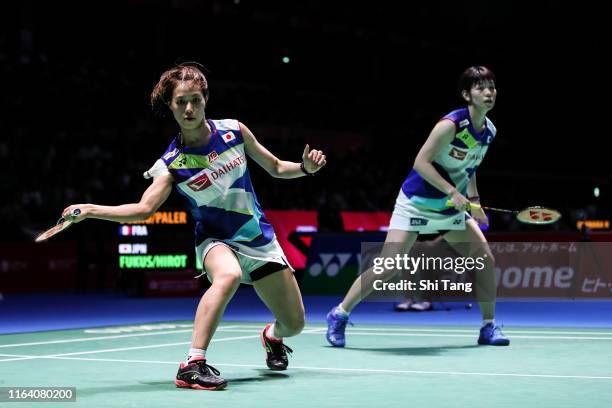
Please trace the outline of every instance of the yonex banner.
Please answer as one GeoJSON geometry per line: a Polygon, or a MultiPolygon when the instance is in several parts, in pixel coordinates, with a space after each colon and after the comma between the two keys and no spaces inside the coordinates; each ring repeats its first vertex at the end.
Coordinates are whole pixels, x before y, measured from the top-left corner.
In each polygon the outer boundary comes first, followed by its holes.
{"type": "Polygon", "coordinates": [[[343,233],[331,234],[316,234],[312,240],[301,286],[304,294],[344,294],[353,281],[359,274],[361,263],[361,242],[384,242],[385,233],[343,233]]]}

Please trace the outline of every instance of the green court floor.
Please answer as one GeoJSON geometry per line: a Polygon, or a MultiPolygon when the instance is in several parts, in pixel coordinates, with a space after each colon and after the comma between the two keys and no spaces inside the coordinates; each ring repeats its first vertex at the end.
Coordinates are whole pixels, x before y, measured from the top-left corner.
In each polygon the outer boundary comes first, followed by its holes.
{"type": "Polygon", "coordinates": [[[258,333],[264,324],[227,322],[220,327],[207,353],[209,363],[219,369],[229,381],[228,389],[216,392],[178,389],[173,384],[174,375],[190,344],[191,322],[170,322],[163,324],[0,335],[0,387],[71,386],[77,389],[76,402],[49,403],[37,402],[22,403],[0,402],[1,407],[31,406],[36,407],[250,407],[479,407],[612,407],[612,329],[574,329],[518,328],[504,331],[513,340],[510,347],[484,347],[475,345],[477,328],[471,327],[376,326],[363,325],[348,328],[346,349],[331,348],[324,339],[325,326],[309,324],[302,334],[286,341],[294,350],[289,369],[283,372],[272,372],[266,368],[258,333]]]}

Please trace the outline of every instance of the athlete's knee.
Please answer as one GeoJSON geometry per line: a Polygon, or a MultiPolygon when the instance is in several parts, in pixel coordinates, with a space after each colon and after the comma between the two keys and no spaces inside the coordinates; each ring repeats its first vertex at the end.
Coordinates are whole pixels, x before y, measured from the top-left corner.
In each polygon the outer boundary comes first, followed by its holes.
{"type": "Polygon", "coordinates": [[[296,312],[291,314],[288,318],[284,319],[281,323],[285,328],[285,330],[289,333],[285,336],[293,336],[301,333],[304,328],[305,324],[305,315],[304,310],[300,308],[300,310],[296,310],[296,312]]]}
{"type": "Polygon", "coordinates": [[[212,281],[213,286],[221,287],[227,289],[236,289],[241,282],[242,275],[240,270],[238,269],[235,270],[231,269],[219,273],[215,273],[214,277],[212,281]]]}
{"type": "Polygon", "coordinates": [[[287,329],[291,334],[289,335],[296,335],[300,333],[301,333],[305,326],[305,319],[304,314],[301,314],[289,320],[286,324],[287,329]]]}

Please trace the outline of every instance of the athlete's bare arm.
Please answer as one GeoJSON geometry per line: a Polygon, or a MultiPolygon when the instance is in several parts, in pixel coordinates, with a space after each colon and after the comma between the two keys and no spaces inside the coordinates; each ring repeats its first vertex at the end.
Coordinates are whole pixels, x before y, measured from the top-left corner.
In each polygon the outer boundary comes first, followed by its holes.
{"type": "Polygon", "coordinates": [[[62,216],[66,218],[78,222],[88,218],[96,218],[110,221],[123,222],[145,220],[155,212],[165,201],[168,197],[172,189],[172,184],[173,180],[172,175],[168,174],[159,177],[155,177],[153,182],[143,194],[140,202],[115,206],[105,206],[93,204],[74,204],[64,209],[62,216]],[[80,214],[76,216],[71,215],[76,208],[81,210],[80,214]]]}
{"type": "Polygon", "coordinates": [[[414,170],[420,174],[425,180],[442,192],[451,197],[456,208],[461,209],[465,209],[469,207],[469,201],[441,176],[431,163],[435,157],[443,148],[451,143],[455,135],[455,124],[449,120],[440,120],[435,126],[424,144],[417,155],[414,164],[414,170]]]}
{"type": "MultiPolygon", "coordinates": [[[[240,123],[240,129],[245,143],[245,147],[247,154],[273,177],[290,179],[304,176],[305,174],[300,168],[300,163],[281,160],[273,154],[260,143],[258,141],[253,134],[244,124],[240,123]]],[[[322,151],[318,150],[310,150],[308,144],[304,150],[302,158],[306,171],[313,174],[326,164],[326,158],[322,151]]]]}

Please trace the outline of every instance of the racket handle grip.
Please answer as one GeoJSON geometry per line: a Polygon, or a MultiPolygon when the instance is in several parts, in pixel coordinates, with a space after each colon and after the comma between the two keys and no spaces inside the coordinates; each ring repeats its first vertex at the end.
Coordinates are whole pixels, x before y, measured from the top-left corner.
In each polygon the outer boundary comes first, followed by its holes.
{"type": "Polygon", "coordinates": [[[75,217],[81,214],[81,212],[80,208],[76,208],[70,213],[66,216],[62,216],[58,222],[62,222],[68,219],[65,217],[75,217]]]}
{"type": "MultiPolygon", "coordinates": [[[[476,203],[470,202],[470,208],[473,209],[477,209],[482,208],[480,204],[476,203]]],[[[454,207],[454,202],[451,200],[449,200],[445,203],[450,207],[454,207]]]]}

